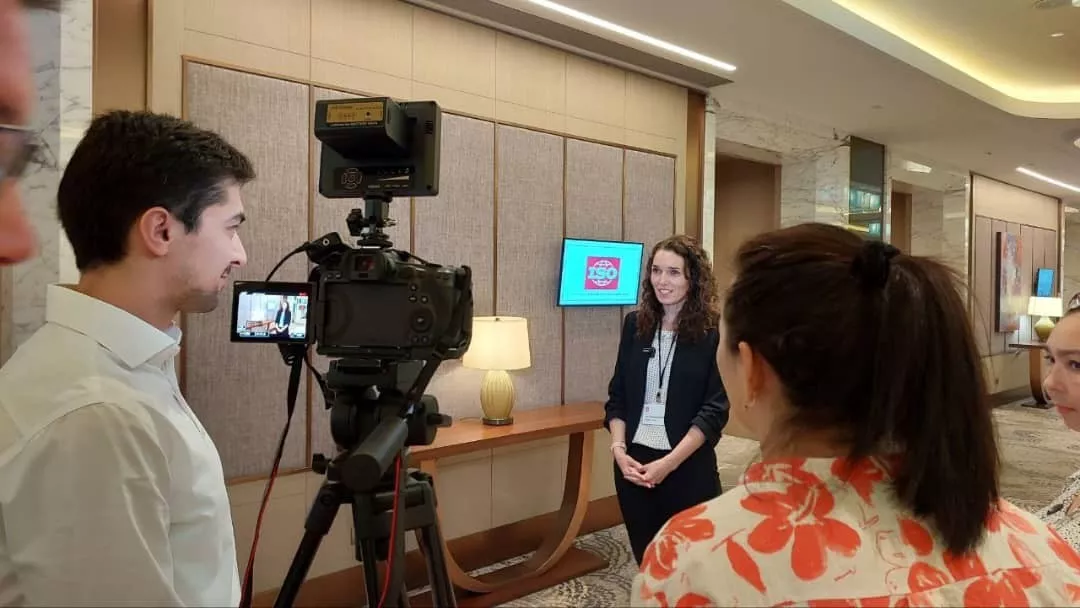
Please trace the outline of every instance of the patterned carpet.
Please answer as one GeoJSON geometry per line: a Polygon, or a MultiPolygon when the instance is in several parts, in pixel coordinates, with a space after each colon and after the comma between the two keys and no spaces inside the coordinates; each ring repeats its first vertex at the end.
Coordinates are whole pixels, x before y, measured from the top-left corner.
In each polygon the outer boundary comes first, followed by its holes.
{"type": "MultiPolygon", "coordinates": [[[[1017,403],[997,408],[995,413],[1003,464],[1002,484],[1005,497],[1019,506],[1034,510],[1055,497],[1066,476],[1080,468],[1080,434],[1065,429],[1055,411],[1026,408],[1017,403]]],[[[624,526],[619,526],[578,538],[577,547],[602,555],[610,563],[607,568],[502,605],[509,607],[603,607],[627,605],[631,582],[636,572],[624,526]]],[[[752,442],[733,438],[725,438],[731,445],[723,452],[733,456],[721,466],[721,476],[724,487],[729,487],[744,465],[754,454],[752,442]]]]}

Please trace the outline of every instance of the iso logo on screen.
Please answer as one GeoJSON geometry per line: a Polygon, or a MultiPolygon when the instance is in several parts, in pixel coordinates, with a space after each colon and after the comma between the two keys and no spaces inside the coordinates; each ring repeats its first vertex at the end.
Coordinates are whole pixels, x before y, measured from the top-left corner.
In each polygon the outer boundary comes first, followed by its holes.
{"type": "Polygon", "coordinates": [[[588,256],[586,262],[586,276],[585,289],[590,290],[600,289],[605,290],[614,290],[618,289],[620,270],[620,259],[616,257],[606,257],[588,256]]]}

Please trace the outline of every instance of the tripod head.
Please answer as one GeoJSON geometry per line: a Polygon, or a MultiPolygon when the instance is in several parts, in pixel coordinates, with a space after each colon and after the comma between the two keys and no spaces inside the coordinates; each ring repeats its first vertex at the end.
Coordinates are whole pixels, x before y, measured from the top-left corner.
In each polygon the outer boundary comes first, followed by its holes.
{"type": "Polygon", "coordinates": [[[438,428],[451,426],[451,417],[438,413],[438,402],[434,396],[422,394],[427,379],[438,365],[438,360],[400,362],[371,360],[341,359],[331,363],[326,379],[328,398],[327,405],[331,412],[331,434],[339,449],[338,455],[330,460],[320,453],[313,456],[312,469],[326,475],[328,481],[342,483],[353,493],[369,492],[388,481],[386,476],[395,457],[402,455],[408,446],[427,445],[433,442],[438,428]]]}

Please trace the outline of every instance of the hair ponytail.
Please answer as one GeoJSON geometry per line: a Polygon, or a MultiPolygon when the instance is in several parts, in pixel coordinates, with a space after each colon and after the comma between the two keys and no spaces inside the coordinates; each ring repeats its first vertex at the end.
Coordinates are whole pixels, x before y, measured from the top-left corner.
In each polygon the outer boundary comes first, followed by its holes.
{"type": "Polygon", "coordinates": [[[888,245],[867,241],[841,228],[819,224],[806,224],[761,235],[743,245],[737,256],[738,277],[729,291],[724,310],[729,349],[743,340],[767,359],[782,381],[794,411],[789,423],[792,432],[807,428],[838,430],[850,446],[850,458],[892,454],[894,486],[898,500],[912,512],[930,522],[951,553],[962,554],[979,543],[991,510],[999,498],[998,477],[999,459],[981,362],[955,275],[948,267],[932,259],[907,256],[888,245]]]}

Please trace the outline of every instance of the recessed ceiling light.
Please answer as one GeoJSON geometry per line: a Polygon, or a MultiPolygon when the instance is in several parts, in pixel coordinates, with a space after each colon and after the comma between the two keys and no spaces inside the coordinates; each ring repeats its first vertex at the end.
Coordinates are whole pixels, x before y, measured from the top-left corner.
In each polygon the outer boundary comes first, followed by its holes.
{"type": "Polygon", "coordinates": [[[527,0],[528,2],[590,24],[679,55],[720,69],[729,72],[736,71],[736,66],[674,44],[625,27],[563,5],[547,0],[527,0]]]}
{"type": "Polygon", "coordinates": [[[1065,32],[1056,32],[1049,35],[1053,38],[1060,38],[1065,36],[1065,32]]]}
{"type": "Polygon", "coordinates": [[[1080,186],[1074,185],[1057,180],[1023,167],[1017,167],[1016,171],[1040,180],[1075,192],[1080,193],[1080,186]]]}
{"type": "Polygon", "coordinates": [[[920,173],[932,173],[932,167],[911,161],[904,161],[904,168],[906,171],[920,173]]]}

